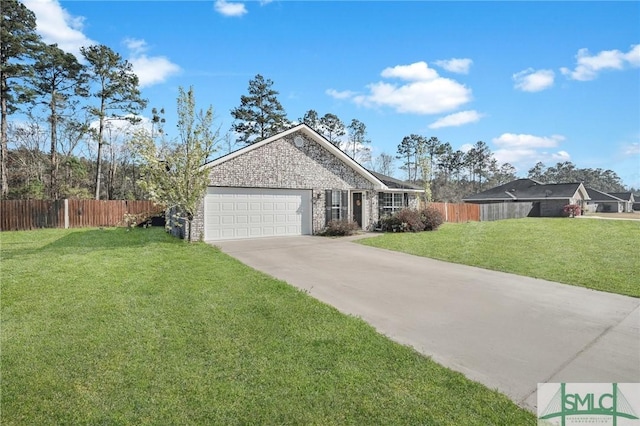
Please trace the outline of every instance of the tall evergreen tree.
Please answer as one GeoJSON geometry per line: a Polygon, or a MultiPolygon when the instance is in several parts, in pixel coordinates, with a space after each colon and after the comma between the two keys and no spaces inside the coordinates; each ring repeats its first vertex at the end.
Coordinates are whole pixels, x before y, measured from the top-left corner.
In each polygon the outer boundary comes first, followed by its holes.
{"type": "Polygon", "coordinates": [[[420,152],[423,148],[425,141],[424,137],[416,134],[412,134],[404,137],[397,149],[397,158],[403,161],[401,168],[407,172],[407,181],[414,182],[418,179],[418,169],[419,161],[418,157],[420,152]]]}
{"type": "Polygon", "coordinates": [[[433,172],[435,168],[434,164],[437,160],[437,157],[441,155],[446,151],[444,146],[437,137],[431,137],[428,139],[424,138],[423,149],[423,154],[427,156],[430,171],[426,177],[424,178],[429,180],[430,183],[433,179],[433,172]]]}
{"type": "Polygon", "coordinates": [[[465,164],[469,169],[472,183],[476,184],[476,178],[478,183],[476,191],[482,191],[483,177],[487,178],[488,176],[492,158],[492,154],[487,144],[482,141],[478,141],[465,155],[465,164]]]}
{"type": "Polygon", "coordinates": [[[367,137],[366,126],[364,123],[356,119],[352,119],[352,120],[348,127],[349,145],[348,149],[350,150],[353,159],[362,163],[367,162],[371,160],[371,150],[369,146],[371,142],[367,137]]]}
{"type": "Polygon", "coordinates": [[[29,88],[47,109],[50,132],[50,181],[49,194],[52,199],[57,199],[59,195],[58,176],[59,163],[58,158],[58,124],[65,119],[64,111],[72,106],[74,95],[86,96],[86,75],[83,67],[73,54],[62,51],[56,44],[43,46],[36,57],[33,67],[33,73],[29,80],[29,88]]]}
{"type": "Polygon", "coordinates": [[[331,113],[327,113],[320,118],[320,133],[331,143],[335,146],[340,146],[341,139],[346,133],[345,126],[344,124],[337,115],[331,113]]]}
{"type": "Polygon", "coordinates": [[[0,137],[0,198],[6,197],[8,193],[7,150],[7,116],[17,109],[15,94],[20,88],[18,82],[14,80],[26,77],[30,71],[30,67],[25,63],[26,59],[32,58],[35,51],[40,42],[40,38],[36,32],[36,21],[34,13],[17,0],[2,0],[0,28],[0,137]]]}
{"type": "Polygon", "coordinates": [[[286,129],[290,124],[288,120],[284,109],[277,98],[278,92],[272,88],[274,82],[269,79],[265,79],[262,75],[258,74],[254,79],[250,80],[248,89],[249,95],[241,95],[241,105],[231,110],[231,114],[235,121],[232,125],[232,130],[239,134],[238,140],[249,145],[258,142],[276,134],[286,129]]]}
{"type": "Polygon", "coordinates": [[[541,162],[537,162],[532,168],[528,170],[528,178],[534,180],[544,183],[544,181],[543,181],[546,169],[546,166],[541,162]]]}
{"type": "Polygon", "coordinates": [[[303,117],[297,120],[307,125],[316,131],[321,133],[320,126],[320,119],[318,114],[315,110],[311,109],[306,112],[303,117]]]}
{"type": "Polygon", "coordinates": [[[96,137],[98,146],[96,165],[95,188],[95,198],[100,200],[102,151],[104,143],[104,131],[109,115],[122,119],[136,120],[135,115],[146,106],[147,101],[141,97],[138,78],[133,71],[131,63],[124,59],[117,53],[105,45],[95,45],[88,47],[82,47],[81,52],[88,64],[88,68],[91,78],[94,83],[94,90],[91,95],[98,99],[98,106],[91,107],[89,111],[92,116],[98,119],[98,129],[96,137]]]}

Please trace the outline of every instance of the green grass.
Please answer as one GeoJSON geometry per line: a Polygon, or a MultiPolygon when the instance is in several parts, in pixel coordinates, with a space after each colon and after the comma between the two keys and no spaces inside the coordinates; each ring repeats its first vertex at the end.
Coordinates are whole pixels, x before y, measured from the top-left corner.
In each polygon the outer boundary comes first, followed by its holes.
{"type": "Polygon", "coordinates": [[[636,297],[640,297],[640,222],[632,221],[558,218],[527,218],[489,222],[470,222],[462,224],[445,224],[435,232],[427,232],[412,234],[389,234],[359,241],[363,244],[466,265],[507,272],[636,297]]]}
{"type": "Polygon", "coordinates": [[[391,342],[358,318],[346,316],[290,286],[251,269],[208,245],[182,243],[157,229],[52,230],[1,233],[1,420],[3,425],[94,424],[190,424],[419,425],[534,425],[535,417],[500,394],[430,361],[410,348],[391,342]]]}

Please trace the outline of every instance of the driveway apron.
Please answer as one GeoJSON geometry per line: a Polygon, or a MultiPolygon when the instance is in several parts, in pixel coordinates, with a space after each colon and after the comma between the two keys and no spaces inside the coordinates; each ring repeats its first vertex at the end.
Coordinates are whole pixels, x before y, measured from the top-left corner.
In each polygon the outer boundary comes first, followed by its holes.
{"type": "Polygon", "coordinates": [[[492,271],[364,246],[352,242],[352,238],[329,238],[305,236],[210,242],[223,251],[256,269],[287,282],[345,313],[359,317],[393,340],[411,346],[439,363],[503,393],[523,407],[536,411],[536,384],[548,382],[621,383],[640,382],[640,299],[590,290],[543,280],[492,271]]]}

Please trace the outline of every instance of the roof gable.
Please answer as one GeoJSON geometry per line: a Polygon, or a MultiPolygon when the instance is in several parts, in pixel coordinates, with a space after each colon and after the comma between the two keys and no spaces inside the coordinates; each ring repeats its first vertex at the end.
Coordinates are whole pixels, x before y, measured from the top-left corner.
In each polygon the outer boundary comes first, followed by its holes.
{"type": "Polygon", "coordinates": [[[633,193],[631,192],[610,192],[609,195],[613,196],[622,200],[622,201],[635,202],[635,198],[633,193]]]}
{"type": "Polygon", "coordinates": [[[311,140],[320,145],[337,158],[365,179],[373,184],[376,189],[389,189],[386,184],[379,179],[369,171],[337,147],[331,143],[325,138],[307,125],[303,123],[286,130],[261,141],[247,146],[206,163],[203,167],[208,168],[213,167],[240,156],[246,153],[291,135],[297,132],[301,132],[311,140]]]}
{"type": "Polygon", "coordinates": [[[507,183],[473,195],[468,196],[463,198],[464,201],[524,201],[546,199],[560,199],[575,198],[579,192],[585,200],[590,198],[584,186],[580,183],[545,184],[532,179],[518,179],[507,183]]]}
{"type": "Polygon", "coordinates": [[[596,190],[592,188],[586,188],[588,194],[591,200],[595,202],[622,202],[623,200],[617,197],[612,194],[605,193],[601,191],[596,190]]]}
{"type": "Polygon", "coordinates": [[[419,191],[423,193],[424,189],[417,185],[411,183],[405,182],[395,178],[388,176],[372,171],[369,172],[372,174],[386,185],[390,189],[405,189],[413,191],[419,191]]]}

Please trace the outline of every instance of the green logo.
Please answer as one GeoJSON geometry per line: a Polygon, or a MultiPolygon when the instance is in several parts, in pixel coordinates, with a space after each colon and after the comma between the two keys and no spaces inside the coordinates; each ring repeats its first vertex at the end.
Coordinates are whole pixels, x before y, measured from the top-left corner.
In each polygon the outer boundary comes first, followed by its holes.
{"type": "Polygon", "coordinates": [[[538,414],[539,424],[556,425],[564,426],[569,425],[588,424],[611,425],[615,426],[640,425],[640,420],[637,413],[640,409],[640,384],[629,384],[555,383],[538,384],[538,414]]]}

